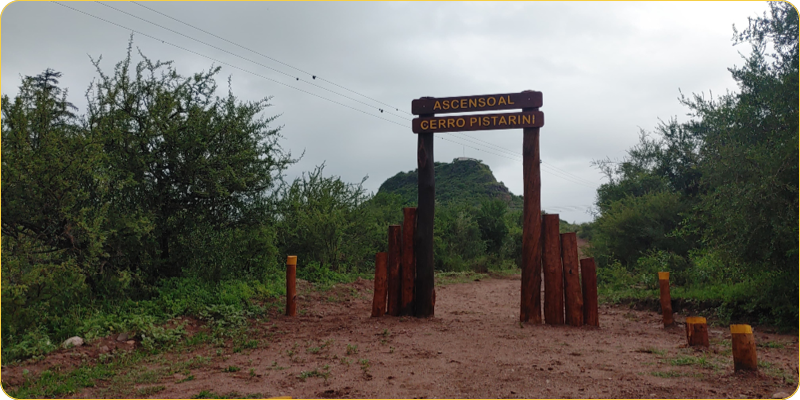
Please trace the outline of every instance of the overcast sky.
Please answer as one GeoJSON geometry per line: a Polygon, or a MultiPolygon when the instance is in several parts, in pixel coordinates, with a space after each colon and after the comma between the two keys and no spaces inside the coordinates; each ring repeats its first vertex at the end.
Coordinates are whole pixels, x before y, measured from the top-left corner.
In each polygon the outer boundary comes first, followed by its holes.
{"type": "MultiPolygon", "coordinates": [[[[244,2],[64,2],[81,13],[52,2],[14,2],[2,11],[2,93],[14,97],[22,75],[35,75],[50,67],[63,73],[61,84],[70,90],[70,100],[85,112],[84,92],[96,73],[89,58],[103,56],[101,67],[108,72],[123,58],[133,29],[134,45],[151,59],[172,60],[184,76],[217,65],[223,66],[218,81],[223,95],[230,76],[234,94],[245,101],[273,96],[267,115],[280,114],[284,148],[304,158],[287,172],[291,178],[325,162],[325,172],[355,183],[368,176],[365,186],[371,193],[396,172],[416,169],[416,137],[411,131],[410,103],[414,98],[507,93],[531,90],[542,91],[546,125],[541,129],[542,203],[544,210],[560,213],[563,220],[582,222],[593,219],[586,209],[595,201],[595,190],[604,178],[591,164],[592,160],[621,158],[638,139],[639,129],[652,130],[661,119],[686,120],[688,110],[679,103],[680,92],[720,94],[737,89],[726,68],[743,64],[739,52],[748,53],[747,45],[732,46],[732,26],[747,27],[747,17],[760,15],[767,7],[766,2],[436,2],[432,3],[244,2]]],[[[464,155],[482,160],[513,193],[522,194],[521,131],[515,130],[435,134],[435,161],[446,162],[464,155]]]]}

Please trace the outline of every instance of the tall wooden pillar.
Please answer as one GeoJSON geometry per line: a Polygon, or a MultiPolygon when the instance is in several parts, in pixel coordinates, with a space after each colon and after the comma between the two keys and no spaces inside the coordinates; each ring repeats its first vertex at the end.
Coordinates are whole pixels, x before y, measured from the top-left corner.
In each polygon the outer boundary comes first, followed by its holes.
{"type": "MultiPolygon", "coordinates": [[[[418,133],[418,192],[417,225],[415,234],[416,268],[414,313],[416,317],[430,317],[434,315],[433,293],[434,287],[434,269],[433,246],[434,218],[435,192],[434,159],[434,144],[432,132],[418,133]]],[[[419,116],[422,117],[432,117],[433,113],[419,116]]]]}
{"type": "MultiPolygon", "coordinates": [[[[523,128],[523,178],[524,184],[522,264],[522,275],[520,313],[520,322],[542,323],[541,302],[541,285],[542,259],[541,198],[540,193],[541,187],[539,138],[539,128],[523,128]]],[[[523,112],[528,111],[538,111],[538,108],[523,108],[523,112]]]]}

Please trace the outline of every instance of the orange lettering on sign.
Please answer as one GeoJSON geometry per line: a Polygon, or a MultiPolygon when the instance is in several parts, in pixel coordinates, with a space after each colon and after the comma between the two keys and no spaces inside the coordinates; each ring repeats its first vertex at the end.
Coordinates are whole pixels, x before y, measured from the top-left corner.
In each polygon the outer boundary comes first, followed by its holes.
{"type": "Polygon", "coordinates": [[[460,128],[464,127],[465,125],[465,120],[462,118],[458,118],[460,119],[456,120],[456,126],[460,128]]]}
{"type": "Polygon", "coordinates": [[[499,98],[498,105],[506,104],[505,98],[503,98],[502,96],[499,98]]]}
{"type": "Polygon", "coordinates": [[[472,98],[470,99],[469,100],[469,107],[477,107],[477,99],[472,98]]]}
{"type": "Polygon", "coordinates": [[[476,123],[478,119],[476,118],[478,117],[471,117],[470,120],[470,126],[474,126],[476,123]]]}
{"type": "Polygon", "coordinates": [[[489,97],[487,100],[487,105],[490,106],[494,106],[496,103],[496,99],[492,97],[489,97]]]}
{"type": "Polygon", "coordinates": [[[486,105],[486,100],[484,98],[480,98],[479,97],[478,102],[479,107],[485,107],[486,105]]]}

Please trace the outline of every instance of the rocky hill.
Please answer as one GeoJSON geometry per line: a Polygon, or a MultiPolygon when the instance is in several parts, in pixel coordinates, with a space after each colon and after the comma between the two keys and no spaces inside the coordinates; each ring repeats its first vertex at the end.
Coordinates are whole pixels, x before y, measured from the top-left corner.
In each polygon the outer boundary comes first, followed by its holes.
{"type": "MultiPolygon", "coordinates": [[[[436,199],[438,203],[465,202],[476,205],[485,199],[503,199],[511,209],[522,209],[522,197],[512,194],[504,184],[496,180],[490,168],[479,160],[461,157],[455,159],[450,163],[435,162],[434,168],[436,187],[436,199]]],[[[417,204],[417,169],[406,172],[401,172],[386,180],[380,187],[378,193],[399,194],[405,204],[417,204]]]]}

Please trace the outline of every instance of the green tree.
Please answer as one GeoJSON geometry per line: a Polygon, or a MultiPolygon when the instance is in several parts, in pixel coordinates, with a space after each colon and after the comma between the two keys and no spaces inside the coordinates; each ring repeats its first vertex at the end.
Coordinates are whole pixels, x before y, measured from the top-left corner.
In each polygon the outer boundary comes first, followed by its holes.
{"type": "Polygon", "coordinates": [[[280,248],[287,254],[297,255],[299,264],[304,265],[315,262],[322,266],[338,272],[346,272],[348,267],[355,269],[374,259],[376,234],[386,243],[388,224],[373,224],[373,217],[366,203],[368,198],[361,184],[348,184],[339,177],[323,177],[324,165],[317,167],[314,171],[304,174],[282,189],[279,211],[280,223],[278,227],[280,248]]]}
{"type": "Polygon", "coordinates": [[[18,94],[12,102],[7,95],[2,98],[2,316],[2,335],[4,347],[9,343],[32,340],[38,343],[49,343],[46,334],[56,330],[68,309],[85,303],[89,290],[87,283],[95,287],[112,285],[115,277],[103,273],[103,247],[105,236],[102,228],[106,221],[104,205],[97,197],[96,176],[101,160],[100,148],[85,131],[74,107],[67,100],[67,92],[58,86],[59,73],[49,69],[39,75],[24,77],[18,94]]]}
{"type": "Polygon", "coordinates": [[[269,208],[282,172],[293,160],[279,145],[279,129],[269,127],[276,117],[259,117],[268,106],[269,98],[250,102],[241,102],[229,91],[226,97],[215,96],[217,86],[214,78],[219,71],[219,67],[187,77],[179,75],[170,62],[152,61],[140,53],[142,61],[133,66],[129,47],[128,56],[115,66],[113,74],[107,75],[101,69],[99,60],[93,61],[100,77],[89,89],[88,121],[92,132],[100,137],[108,158],[110,181],[114,183],[112,213],[117,223],[113,244],[122,264],[147,269],[146,276],[180,276],[186,258],[191,256],[193,249],[179,246],[182,239],[200,229],[229,229],[268,223],[269,208]]]}
{"type": "Polygon", "coordinates": [[[498,255],[509,230],[505,220],[505,216],[508,207],[505,202],[499,199],[493,199],[491,200],[482,200],[480,209],[478,210],[476,220],[481,234],[481,238],[486,242],[487,251],[498,255]]]}
{"type": "Polygon", "coordinates": [[[765,306],[783,314],[781,318],[797,320],[797,308],[788,306],[797,299],[798,229],[798,13],[790,3],[769,2],[770,13],[757,18],[750,18],[748,28],[734,34],[735,44],[750,43],[752,51],[742,66],[729,69],[740,88],[738,92],[710,99],[697,95],[682,100],[692,111],[695,118],[691,128],[703,140],[701,169],[703,195],[698,210],[695,228],[702,232],[704,244],[716,250],[730,263],[750,266],[754,273],[766,272],[774,275],[772,288],[763,288],[765,306]]]}

